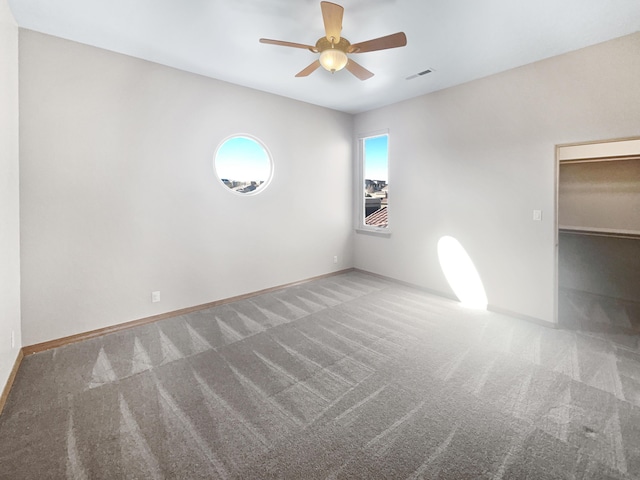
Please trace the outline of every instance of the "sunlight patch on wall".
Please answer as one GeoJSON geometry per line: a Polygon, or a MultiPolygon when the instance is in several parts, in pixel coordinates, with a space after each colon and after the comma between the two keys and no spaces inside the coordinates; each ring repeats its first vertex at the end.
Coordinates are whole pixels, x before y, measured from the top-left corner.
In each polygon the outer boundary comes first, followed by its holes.
{"type": "Polygon", "coordinates": [[[470,257],[458,240],[450,236],[443,236],[438,242],[438,255],[440,264],[443,272],[450,286],[463,306],[470,308],[481,309],[486,309],[488,303],[484,287],[480,277],[470,257]]]}

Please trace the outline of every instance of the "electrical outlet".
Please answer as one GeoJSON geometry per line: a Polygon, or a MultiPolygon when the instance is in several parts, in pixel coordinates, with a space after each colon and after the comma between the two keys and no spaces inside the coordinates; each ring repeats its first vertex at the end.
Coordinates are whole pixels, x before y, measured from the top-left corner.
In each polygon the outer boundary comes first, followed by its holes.
{"type": "Polygon", "coordinates": [[[533,210],[533,220],[536,221],[541,221],[542,219],[542,211],[540,210],[533,210]]]}
{"type": "Polygon", "coordinates": [[[338,256],[334,256],[333,259],[333,263],[336,264],[338,263],[338,256]]]}
{"type": "Polygon", "coordinates": [[[153,293],[152,291],[151,298],[152,302],[160,302],[160,291],[154,291],[153,293]]]}

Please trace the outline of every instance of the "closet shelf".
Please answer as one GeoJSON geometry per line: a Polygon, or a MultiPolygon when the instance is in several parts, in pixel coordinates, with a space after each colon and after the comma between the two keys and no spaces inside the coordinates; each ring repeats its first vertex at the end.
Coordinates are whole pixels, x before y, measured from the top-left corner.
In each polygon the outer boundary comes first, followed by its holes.
{"type": "Polygon", "coordinates": [[[640,231],[634,230],[612,229],[592,227],[582,227],[559,225],[559,232],[561,233],[578,235],[599,236],[634,239],[640,240],[640,231]]]}

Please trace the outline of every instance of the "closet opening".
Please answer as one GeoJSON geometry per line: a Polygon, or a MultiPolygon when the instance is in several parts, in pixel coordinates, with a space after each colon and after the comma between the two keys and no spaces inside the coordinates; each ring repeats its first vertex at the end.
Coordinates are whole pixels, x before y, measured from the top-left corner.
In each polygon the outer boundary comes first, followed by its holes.
{"type": "Polygon", "coordinates": [[[559,327],[613,338],[634,348],[640,348],[640,138],[617,140],[558,146],[556,150],[557,166],[557,301],[559,327]]]}

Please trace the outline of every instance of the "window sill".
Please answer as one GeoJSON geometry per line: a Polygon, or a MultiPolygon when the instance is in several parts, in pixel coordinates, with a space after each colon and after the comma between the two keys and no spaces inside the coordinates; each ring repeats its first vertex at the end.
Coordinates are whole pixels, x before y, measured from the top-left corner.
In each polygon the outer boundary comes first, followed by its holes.
{"type": "Polygon", "coordinates": [[[357,234],[361,234],[380,237],[387,238],[391,237],[391,232],[386,229],[370,229],[356,228],[355,230],[357,234]]]}

